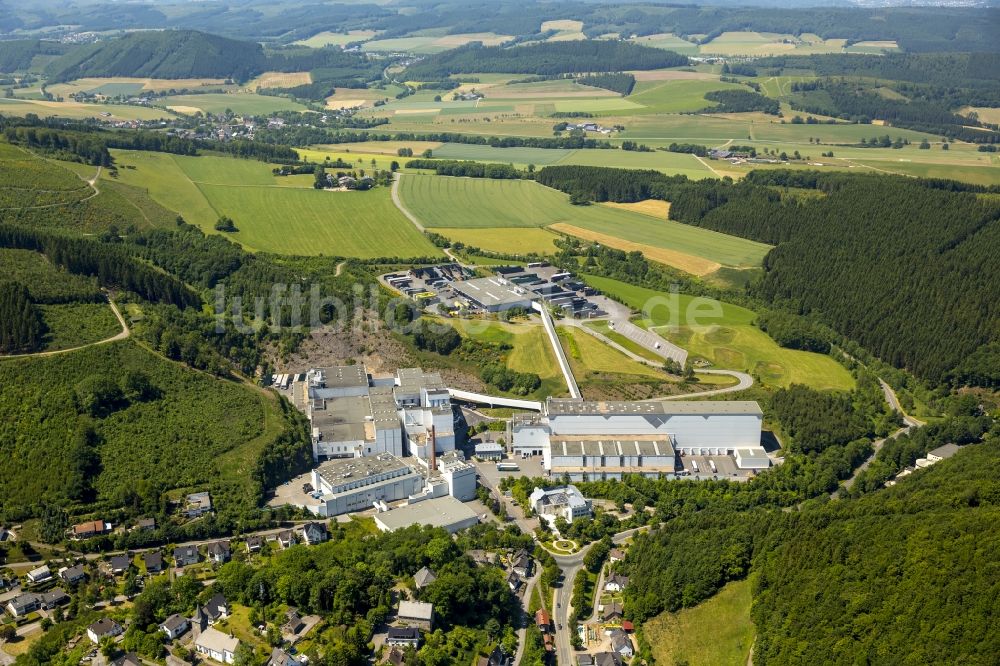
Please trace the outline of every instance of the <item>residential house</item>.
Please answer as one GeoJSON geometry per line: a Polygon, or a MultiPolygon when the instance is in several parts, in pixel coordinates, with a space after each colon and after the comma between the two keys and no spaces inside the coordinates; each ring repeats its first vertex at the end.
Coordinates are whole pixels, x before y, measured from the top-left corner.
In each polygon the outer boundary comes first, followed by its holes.
{"type": "Polygon", "coordinates": [[[927,453],[926,459],[932,464],[954,456],[958,451],[960,447],[956,444],[952,443],[948,443],[932,450],[927,453]]]}
{"type": "Polygon", "coordinates": [[[102,639],[106,637],[114,637],[120,635],[123,631],[121,626],[116,622],[109,618],[104,617],[88,626],[87,633],[90,640],[95,644],[99,644],[102,639]]]}
{"type": "Polygon", "coordinates": [[[414,581],[417,588],[422,589],[426,587],[438,579],[436,576],[428,567],[423,567],[414,574],[414,581]]]}
{"type": "Polygon", "coordinates": [[[133,652],[134,653],[129,653],[111,662],[111,666],[145,666],[144,664],[137,654],[133,652]]]}
{"type": "Polygon", "coordinates": [[[154,518],[144,518],[137,521],[136,529],[143,531],[151,531],[156,529],[156,522],[154,518]]]}
{"type": "Polygon", "coordinates": [[[355,187],[357,183],[357,179],[347,175],[345,175],[338,178],[338,185],[341,187],[350,189],[355,187]]]}
{"type": "Polygon", "coordinates": [[[186,505],[185,514],[190,518],[195,518],[211,511],[212,509],[212,504],[209,492],[190,493],[186,498],[186,505]]]}
{"type": "Polygon", "coordinates": [[[104,534],[111,530],[111,525],[102,520],[94,520],[74,525],[71,531],[71,538],[74,540],[81,540],[104,534]]]}
{"type": "Polygon", "coordinates": [[[324,542],[328,539],[328,532],[325,523],[315,523],[311,522],[302,526],[302,534],[304,543],[308,545],[313,545],[324,542]]]}
{"type": "Polygon", "coordinates": [[[147,573],[159,573],[164,569],[164,565],[162,553],[158,550],[153,552],[145,553],[143,556],[143,560],[147,573]]]}
{"type": "Polygon", "coordinates": [[[628,577],[618,574],[611,574],[606,580],[604,589],[609,592],[622,592],[628,584],[628,577]]]}
{"type": "Polygon", "coordinates": [[[513,561],[511,567],[513,572],[523,578],[530,578],[533,568],[533,562],[531,557],[525,552],[521,551],[513,561]]]}
{"type": "Polygon", "coordinates": [[[200,654],[225,664],[234,664],[235,652],[239,644],[239,640],[210,626],[194,640],[194,649],[200,654]]]}
{"type": "Polygon", "coordinates": [[[85,580],[86,576],[85,567],[81,564],[80,564],[69,567],[64,567],[58,570],[59,577],[66,583],[72,585],[85,580]]]}
{"type": "Polygon", "coordinates": [[[405,654],[398,648],[392,646],[386,658],[386,662],[392,666],[405,666],[405,654]]]}
{"type": "Polygon", "coordinates": [[[215,624],[216,622],[229,616],[229,609],[228,604],[223,594],[217,593],[202,607],[202,611],[207,618],[209,626],[215,624]]]}
{"type": "Polygon", "coordinates": [[[624,560],[625,556],[625,550],[618,548],[612,548],[609,553],[609,559],[612,563],[624,560]]]}
{"type": "Polygon", "coordinates": [[[507,576],[506,581],[511,591],[516,593],[521,586],[523,581],[521,579],[515,572],[511,571],[507,576]]]}
{"type": "Polygon", "coordinates": [[[245,544],[247,552],[251,554],[259,552],[263,546],[264,542],[263,537],[252,535],[247,537],[245,544]]]}
{"type": "Polygon", "coordinates": [[[536,612],[535,617],[536,625],[539,630],[543,632],[547,632],[551,630],[552,618],[546,609],[540,609],[536,612]]]}
{"type": "Polygon", "coordinates": [[[631,639],[625,632],[619,629],[615,629],[610,634],[612,651],[624,659],[631,659],[634,653],[634,651],[631,639]]]}
{"type": "Polygon", "coordinates": [[[498,645],[488,656],[480,656],[476,661],[477,666],[511,666],[513,659],[505,655],[498,645]]]}
{"type": "Polygon", "coordinates": [[[594,666],[622,666],[622,660],[621,656],[614,652],[602,652],[594,655],[594,666]]]}
{"type": "Polygon", "coordinates": [[[603,622],[606,622],[614,620],[620,620],[623,615],[623,608],[621,603],[617,602],[614,602],[604,605],[600,615],[603,622]]]}
{"type": "Polygon", "coordinates": [[[399,605],[399,610],[397,618],[403,624],[409,626],[415,626],[431,632],[433,621],[433,605],[429,603],[414,601],[402,600],[399,605]]]}
{"type": "Polygon", "coordinates": [[[125,555],[115,555],[110,558],[108,562],[108,570],[115,575],[121,575],[128,571],[132,561],[125,555]]]}
{"type": "Polygon", "coordinates": [[[229,561],[231,557],[231,547],[229,541],[219,541],[208,544],[206,551],[208,559],[213,562],[221,564],[229,561]]]}
{"type": "Polygon", "coordinates": [[[8,602],[6,606],[7,612],[14,618],[23,617],[41,608],[41,600],[39,595],[31,593],[24,593],[15,597],[8,602]]]}
{"type": "Polygon", "coordinates": [[[306,626],[296,608],[289,608],[285,613],[286,620],[282,628],[282,632],[286,634],[297,635],[306,626]]]}
{"type": "Polygon", "coordinates": [[[590,654],[582,654],[577,657],[577,666],[594,666],[594,656],[590,654]]]}
{"type": "Polygon", "coordinates": [[[280,648],[276,647],[272,651],[272,652],[265,666],[301,666],[303,662],[300,661],[280,648]]]}
{"type": "Polygon", "coordinates": [[[52,574],[50,570],[46,565],[32,570],[27,573],[28,583],[35,584],[46,581],[52,578],[52,574]]]}
{"type": "Polygon", "coordinates": [[[178,614],[173,614],[167,618],[164,622],[159,625],[161,630],[166,634],[169,640],[173,640],[177,638],[187,631],[191,624],[188,619],[178,614]]]}
{"type": "Polygon", "coordinates": [[[468,551],[468,555],[479,565],[484,566],[496,564],[497,560],[496,554],[485,550],[476,549],[468,551]]]}
{"type": "Polygon", "coordinates": [[[173,556],[176,567],[183,567],[198,563],[200,558],[198,548],[192,545],[176,547],[173,552],[173,556]]]}
{"type": "Polygon", "coordinates": [[[293,531],[289,530],[281,531],[277,536],[277,540],[279,544],[282,548],[288,548],[295,543],[293,531]]]}
{"type": "Polygon", "coordinates": [[[395,646],[404,647],[411,646],[415,649],[419,647],[420,639],[420,633],[418,627],[389,627],[386,642],[389,646],[395,646]]]}
{"type": "Polygon", "coordinates": [[[39,595],[40,599],[41,607],[46,610],[50,610],[58,606],[69,603],[70,599],[69,595],[62,588],[55,588],[39,595]]]}

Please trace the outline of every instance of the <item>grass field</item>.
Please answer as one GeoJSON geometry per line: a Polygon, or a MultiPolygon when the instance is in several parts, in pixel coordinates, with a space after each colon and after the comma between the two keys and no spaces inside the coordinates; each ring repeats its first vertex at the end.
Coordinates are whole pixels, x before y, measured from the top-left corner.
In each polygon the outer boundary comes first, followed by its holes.
{"type": "Polygon", "coordinates": [[[641,379],[657,379],[667,382],[668,378],[665,373],[627,357],[619,351],[609,346],[587,333],[574,327],[558,327],[557,332],[574,374],[578,381],[582,383],[596,375],[626,375],[641,379]]]}
{"type": "Polygon", "coordinates": [[[429,228],[428,231],[437,233],[453,241],[485,250],[506,254],[550,254],[557,251],[554,241],[561,236],[546,229],[538,228],[519,228],[515,230],[508,227],[496,228],[429,228]]]}
{"type": "Polygon", "coordinates": [[[586,282],[641,313],[641,322],[671,341],[688,350],[692,357],[703,357],[715,367],[749,372],[758,376],[763,384],[769,386],[787,386],[793,383],[805,384],[818,389],[835,389],[848,390],[854,386],[854,379],[845,368],[826,355],[783,348],[754,325],[755,312],[737,305],[685,294],[668,294],[597,276],[586,276],[586,282]]]}
{"type": "Polygon", "coordinates": [[[494,46],[510,40],[513,36],[507,35],[501,35],[490,32],[472,33],[446,35],[434,35],[414,36],[384,39],[377,39],[365,42],[362,48],[367,52],[407,52],[421,55],[434,54],[462,46],[475,41],[483,42],[486,46],[494,46]]]}
{"type": "Polygon", "coordinates": [[[461,335],[484,342],[509,344],[512,348],[505,358],[506,365],[512,370],[538,374],[542,381],[542,385],[535,395],[540,397],[551,394],[562,394],[566,392],[566,386],[553,351],[542,326],[533,324],[515,324],[492,322],[488,323],[478,320],[456,320],[451,323],[461,335]]]}
{"type": "Polygon", "coordinates": [[[578,152],[570,149],[554,149],[519,147],[515,148],[497,148],[484,145],[447,143],[442,145],[433,151],[433,157],[443,159],[472,160],[489,162],[508,163],[520,165],[534,164],[540,166],[554,164],[563,160],[578,152]]]}
{"type": "Polygon", "coordinates": [[[646,622],[643,627],[646,640],[652,647],[653,655],[658,664],[687,664],[691,666],[745,666],[750,652],[754,635],[754,628],[750,618],[750,609],[752,601],[752,585],[750,579],[728,583],[714,596],[692,608],[673,613],[665,613],[646,622]]]}
{"type": "Polygon", "coordinates": [[[226,235],[251,250],[290,254],[340,256],[368,258],[386,256],[425,256],[441,254],[393,205],[388,188],[379,188],[366,192],[334,192],[313,190],[308,179],[277,178],[270,174],[270,165],[254,161],[220,157],[187,157],[145,152],[116,151],[116,158],[135,169],[119,169],[122,182],[146,188],[155,200],[211,234],[216,220],[224,214],[234,219],[239,232],[226,235]]]}
{"type": "Polygon", "coordinates": [[[347,33],[337,33],[326,31],[318,33],[309,38],[294,42],[294,44],[317,48],[334,45],[341,46],[354,42],[367,41],[376,35],[376,31],[366,30],[352,30],[347,33]]]}
{"type": "Polygon", "coordinates": [[[216,114],[224,112],[228,109],[238,114],[262,115],[284,110],[305,111],[306,107],[296,102],[286,98],[260,95],[252,93],[207,93],[201,94],[168,96],[160,99],[159,103],[169,108],[176,108],[179,112],[190,113],[190,109],[197,109],[203,112],[216,114]]]}
{"type": "Polygon", "coordinates": [[[640,37],[635,37],[630,40],[635,43],[653,48],[660,48],[676,52],[685,55],[699,55],[699,46],[693,43],[676,36],[670,33],[657,33],[659,34],[648,35],[640,37]]]}
{"type": "Polygon", "coordinates": [[[627,99],[644,108],[636,113],[673,113],[692,112],[717,105],[704,98],[705,93],[716,90],[741,89],[741,85],[709,80],[670,80],[655,82],[637,82],[635,90],[627,99]]]}
{"type": "Polygon", "coordinates": [[[121,332],[121,326],[107,303],[77,303],[73,304],[43,305],[39,306],[48,331],[44,340],[44,351],[51,351],[76,347],[109,338],[121,332]]]}
{"type": "Polygon", "coordinates": [[[248,83],[247,87],[252,90],[257,90],[263,88],[289,88],[297,86],[310,84],[312,81],[311,73],[304,71],[302,72],[265,72],[260,75],[248,83]]]}
{"type": "Polygon", "coordinates": [[[88,104],[70,101],[59,102],[53,101],[0,98],[0,115],[11,116],[24,116],[28,114],[35,114],[41,117],[58,117],[72,119],[84,119],[97,118],[103,120],[154,120],[173,116],[169,112],[153,108],[138,106],[107,104],[88,104]]]}
{"type": "Polygon", "coordinates": [[[648,215],[601,206],[572,206],[565,194],[530,181],[457,178],[406,174],[400,184],[400,194],[405,207],[427,226],[433,228],[455,228],[546,227],[557,224],[554,230],[584,236],[597,234],[639,247],[663,250],[656,259],[683,269],[704,274],[715,270],[720,266],[758,266],[769,246],[667,220],[658,220],[648,215]]]}

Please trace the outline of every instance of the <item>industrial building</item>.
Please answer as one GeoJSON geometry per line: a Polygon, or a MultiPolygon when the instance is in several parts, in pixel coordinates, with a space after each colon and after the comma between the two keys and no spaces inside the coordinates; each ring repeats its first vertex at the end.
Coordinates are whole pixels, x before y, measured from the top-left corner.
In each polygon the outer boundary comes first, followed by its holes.
{"type": "Polygon", "coordinates": [[[385,512],[376,513],[374,520],[381,531],[393,531],[413,525],[424,525],[443,528],[451,533],[470,527],[478,522],[478,516],[470,507],[451,496],[444,496],[411,504],[385,512]]]}
{"type": "Polygon", "coordinates": [[[770,462],[760,445],[762,413],[758,403],[751,401],[592,401],[548,398],[543,414],[518,416],[511,421],[510,438],[515,456],[542,455],[544,468],[554,476],[568,475],[571,480],[620,479],[626,474],[640,474],[653,478],[679,470],[677,456],[733,455],[739,469],[760,469],[768,467],[770,462]]]}
{"type": "Polygon", "coordinates": [[[452,289],[477,308],[490,312],[499,312],[518,307],[529,310],[536,295],[524,288],[498,275],[493,277],[481,278],[455,282],[451,284],[452,289]]]}
{"type": "Polygon", "coordinates": [[[369,374],[363,366],[344,366],[310,370],[292,386],[292,402],[309,417],[311,428],[314,460],[319,461],[338,458],[351,458],[388,453],[395,456],[414,455],[425,459],[429,457],[429,442],[434,428],[437,454],[455,449],[455,437],[450,397],[438,373],[427,373],[417,368],[399,370],[395,376],[375,377],[369,374]]]}
{"type": "Polygon", "coordinates": [[[403,500],[421,491],[425,484],[425,478],[409,465],[393,454],[383,453],[378,455],[360,458],[328,460],[312,471],[313,486],[320,502],[315,509],[318,515],[328,517],[371,508],[378,502],[391,502],[403,500]]]}

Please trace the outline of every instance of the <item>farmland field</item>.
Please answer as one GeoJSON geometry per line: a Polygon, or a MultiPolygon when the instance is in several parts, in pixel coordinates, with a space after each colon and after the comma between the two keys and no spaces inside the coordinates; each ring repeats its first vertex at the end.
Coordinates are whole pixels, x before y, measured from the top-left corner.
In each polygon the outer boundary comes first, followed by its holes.
{"type": "Polygon", "coordinates": [[[437,233],[455,242],[489,251],[505,254],[525,254],[529,253],[550,254],[557,251],[554,241],[561,236],[547,229],[537,228],[519,228],[515,230],[509,227],[487,228],[429,228],[428,231],[437,233]]]}
{"type": "Polygon", "coordinates": [[[741,89],[740,85],[714,80],[670,80],[666,81],[656,81],[638,82],[634,92],[627,99],[643,108],[635,113],[673,113],[692,112],[717,105],[704,98],[705,93],[716,90],[741,89]]]}
{"type": "Polygon", "coordinates": [[[312,82],[312,78],[309,72],[304,71],[302,72],[265,72],[260,75],[248,83],[247,87],[252,90],[257,90],[261,88],[289,88],[308,84],[312,82]]]}
{"type": "Polygon", "coordinates": [[[337,33],[326,31],[318,33],[309,38],[296,41],[294,44],[317,48],[334,45],[339,46],[354,42],[366,41],[376,35],[375,31],[367,30],[352,30],[347,33],[337,33]]]}
{"type": "Polygon", "coordinates": [[[543,227],[559,224],[650,246],[728,266],[758,266],[770,246],[667,220],[657,220],[645,214],[599,206],[572,206],[566,195],[530,181],[475,179],[417,175],[405,175],[400,182],[400,194],[405,207],[427,226],[434,228],[454,228],[543,227]]]}
{"type": "Polygon", "coordinates": [[[222,113],[229,109],[238,114],[267,114],[284,110],[305,111],[306,107],[287,98],[267,96],[250,93],[236,93],[232,94],[218,93],[204,93],[206,94],[174,95],[161,98],[158,102],[168,108],[175,107],[185,113],[190,113],[189,109],[197,109],[207,113],[222,113]]]}
{"type": "Polygon", "coordinates": [[[685,663],[691,666],[742,666],[747,663],[753,641],[754,628],[750,618],[750,610],[752,598],[752,581],[746,580],[730,582],[712,597],[691,608],[674,613],[667,612],[650,620],[644,624],[645,635],[658,662],[668,664],[685,663]]]}
{"type": "Polygon", "coordinates": [[[108,104],[91,104],[69,101],[64,102],[7,98],[0,98],[0,115],[23,116],[30,114],[35,114],[41,117],[58,117],[72,119],[83,119],[98,118],[106,120],[152,120],[173,117],[172,113],[159,109],[139,106],[108,104]]]}
{"type": "Polygon", "coordinates": [[[305,181],[274,177],[268,165],[255,161],[216,157],[187,157],[145,152],[114,151],[118,161],[136,168],[120,170],[120,179],[124,182],[148,189],[152,197],[165,207],[178,212],[188,221],[198,225],[207,233],[214,233],[213,224],[222,214],[233,218],[239,231],[226,236],[252,250],[292,254],[363,257],[435,255],[439,253],[392,204],[388,187],[364,192],[334,192],[313,190],[310,178],[305,181]]]}
{"type": "Polygon", "coordinates": [[[512,36],[486,32],[481,33],[472,33],[445,35],[434,35],[414,36],[384,39],[378,39],[365,42],[361,49],[367,52],[407,52],[424,55],[438,53],[465,45],[471,42],[478,41],[488,46],[494,46],[510,40],[512,36]]]}
{"type": "Polygon", "coordinates": [[[433,151],[434,158],[444,159],[471,160],[492,162],[509,163],[521,165],[534,164],[540,166],[558,163],[577,152],[570,149],[553,149],[524,147],[508,148],[499,148],[483,145],[451,143],[442,145],[433,151]]]}

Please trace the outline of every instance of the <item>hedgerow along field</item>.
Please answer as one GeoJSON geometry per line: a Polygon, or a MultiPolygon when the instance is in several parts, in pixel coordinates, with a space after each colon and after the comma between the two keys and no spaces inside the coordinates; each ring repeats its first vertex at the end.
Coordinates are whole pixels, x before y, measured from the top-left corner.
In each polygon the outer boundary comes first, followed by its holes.
{"type": "Polygon", "coordinates": [[[587,235],[592,232],[625,242],[638,244],[665,251],[654,258],[682,269],[703,274],[717,270],[720,266],[757,267],[770,246],[664,219],[660,220],[644,214],[602,206],[573,206],[565,194],[530,181],[465,178],[407,174],[400,180],[400,196],[405,207],[430,228],[490,229],[507,228],[543,228],[552,226],[561,233],[587,235]]]}
{"type": "Polygon", "coordinates": [[[817,389],[850,390],[854,385],[854,379],[848,371],[831,357],[821,354],[783,348],[754,324],[756,313],[741,306],[686,294],[669,294],[597,276],[586,276],[586,281],[599,290],[641,313],[640,322],[688,351],[692,358],[702,357],[718,368],[751,372],[766,386],[786,387],[794,383],[804,384],[817,389]]]}
{"type": "Polygon", "coordinates": [[[219,217],[227,216],[233,219],[239,232],[224,234],[248,249],[282,254],[339,256],[360,258],[432,256],[441,254],[392,203],[389,188],[381,187],[365,192],[345,192],[314,190],[311,177],[274,177],[270,165],[261,162],[214,156],[193,157],[131,151],[115,151],[116,160],[130,168],[119,169],[119,179],[127,183],[146,188],[155,200],[211,234],[219,217]]]}

